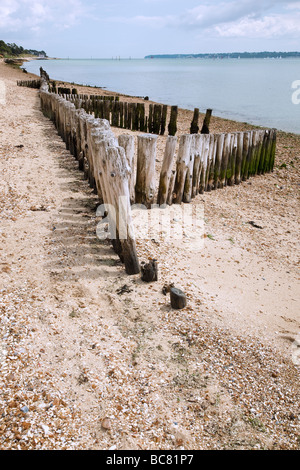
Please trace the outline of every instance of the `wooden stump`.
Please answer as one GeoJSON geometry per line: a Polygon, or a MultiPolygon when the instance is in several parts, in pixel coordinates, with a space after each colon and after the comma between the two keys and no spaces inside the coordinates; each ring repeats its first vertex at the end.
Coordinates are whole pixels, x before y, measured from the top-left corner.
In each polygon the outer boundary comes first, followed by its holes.
{"type": "Polygon", "coordinates": [[[145,264],[146,263],[141,263],[141,279],[145,282],[154,282],[158,280],[158,270],[157,261],[152,259],[149,263],[145,264]]]}
{"type": "Polygon", "coordinates": [[[177,309],[182,309],[186,307],[187,303],[187,301],[185,293],[181,290],[177,288],[173,287],[171,287],[170,290],[170,299],[172,308],[177,309]]]}

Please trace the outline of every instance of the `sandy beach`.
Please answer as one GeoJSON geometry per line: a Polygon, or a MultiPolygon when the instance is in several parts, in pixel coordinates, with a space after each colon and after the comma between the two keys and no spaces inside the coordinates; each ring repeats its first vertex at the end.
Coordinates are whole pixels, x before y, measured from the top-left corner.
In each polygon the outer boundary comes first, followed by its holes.
{"type": "MultiPolygon", "coordinates": [[[[192,202],[205,210],[204,249],[195,253],[188,240],[168,241],[161,239],[137,240],[139,260],[158,259],[159,281],[149,284],[142,282],[139,275],[129,277],[108,242],[101,241],[96,237],[98,201],[53,125],[41,112],[38,91],[17,86],[17,81],[37,77],[0,62],[0,84],[5,98],[0,106],[0,371],[0,449],[115,450],[280,449],[300,449],[299,380],[300,365],[299,264],[299,182],[300,136],[278,131],[275,168],[272,173],[254,177],[239,185],[198,195],[192,202]],[[171,309],[169,295],[164,295],[163,287],[172,283],[185,292],[188,300],[187,307],[179,311],[171,309]]],[[[253,129],[251,125],[222,119],[212,116],[210,131],[214,133],[253,129]]],[[[189,133],[193,112],[179,109],[178,134],[189,133]]],[[[157,175],[161,165],[167,135],[157,137],[157,175]]],[[[77,86],[79,93],[110,95],[117,92],[77,86]]],[[[112,127],[115,135],[134,132],[112,127]]],[[[127,101],[139,99],[126,97],[127,101]]]]}

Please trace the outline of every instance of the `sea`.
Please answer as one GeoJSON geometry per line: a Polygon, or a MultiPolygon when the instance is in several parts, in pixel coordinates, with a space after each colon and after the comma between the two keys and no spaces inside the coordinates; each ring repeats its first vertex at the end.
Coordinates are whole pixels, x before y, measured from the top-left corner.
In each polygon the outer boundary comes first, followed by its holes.
{"type": "Polygon", "coordinates": [[[150,100],[191,110],[198,107],[201,113],[209,108],[213,110],[213,115],[223,118],[300,134],[300,58],[251,59],[237,58],[220,59],[173,58],[133,59],[129,58],[95,59],[55,59],[35,60],[25,63],[23,67],[29,72],[39,75],[40,66],[46,71],[51,79],[65,81],[77,84],[99,87],[122,94],[143,97],[148,96],[150,100]]]}

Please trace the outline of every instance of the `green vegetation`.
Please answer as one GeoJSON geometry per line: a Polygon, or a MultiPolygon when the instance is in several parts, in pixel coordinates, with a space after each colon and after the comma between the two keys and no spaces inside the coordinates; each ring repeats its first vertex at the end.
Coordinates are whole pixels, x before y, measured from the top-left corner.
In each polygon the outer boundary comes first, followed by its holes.
{"type": "Polygon", "coordinates": [[[11,43],[6,43],[2,40],[0,40],[0,58],[11,58],[29,55],[38,56],[42,56],[47,57],[47,55],[45,51],[39,51],[31,49],[25,49],[21,46],[19,46],[14,43],[10,44],[11,43]]]}

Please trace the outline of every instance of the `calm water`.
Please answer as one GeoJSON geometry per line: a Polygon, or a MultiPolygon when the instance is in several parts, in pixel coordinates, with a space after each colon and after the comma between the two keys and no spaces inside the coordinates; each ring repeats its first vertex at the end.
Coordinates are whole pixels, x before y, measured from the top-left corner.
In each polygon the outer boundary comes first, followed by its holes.
{"type": "Polygon", "coordinates": [[[47,71],[51,78],[80,84],[104,87],[110,90],[130,95],[141,96],[149,96],[150,100],[193,110],[196,106],[202,113],[208,108],[213,108],[213,115],[266,127],[271,127],[300,134],[300,104],[293,104],[292,96],[295,91],[292,87],[293,82],[300,79],[300,59],[226,59],[222,60],[176,59],[157,59],[109,60],[103,59],[85,60],[37,60],[25,64],[25,68],[30,72],[38,74],[41,66],[47,71]]]}

